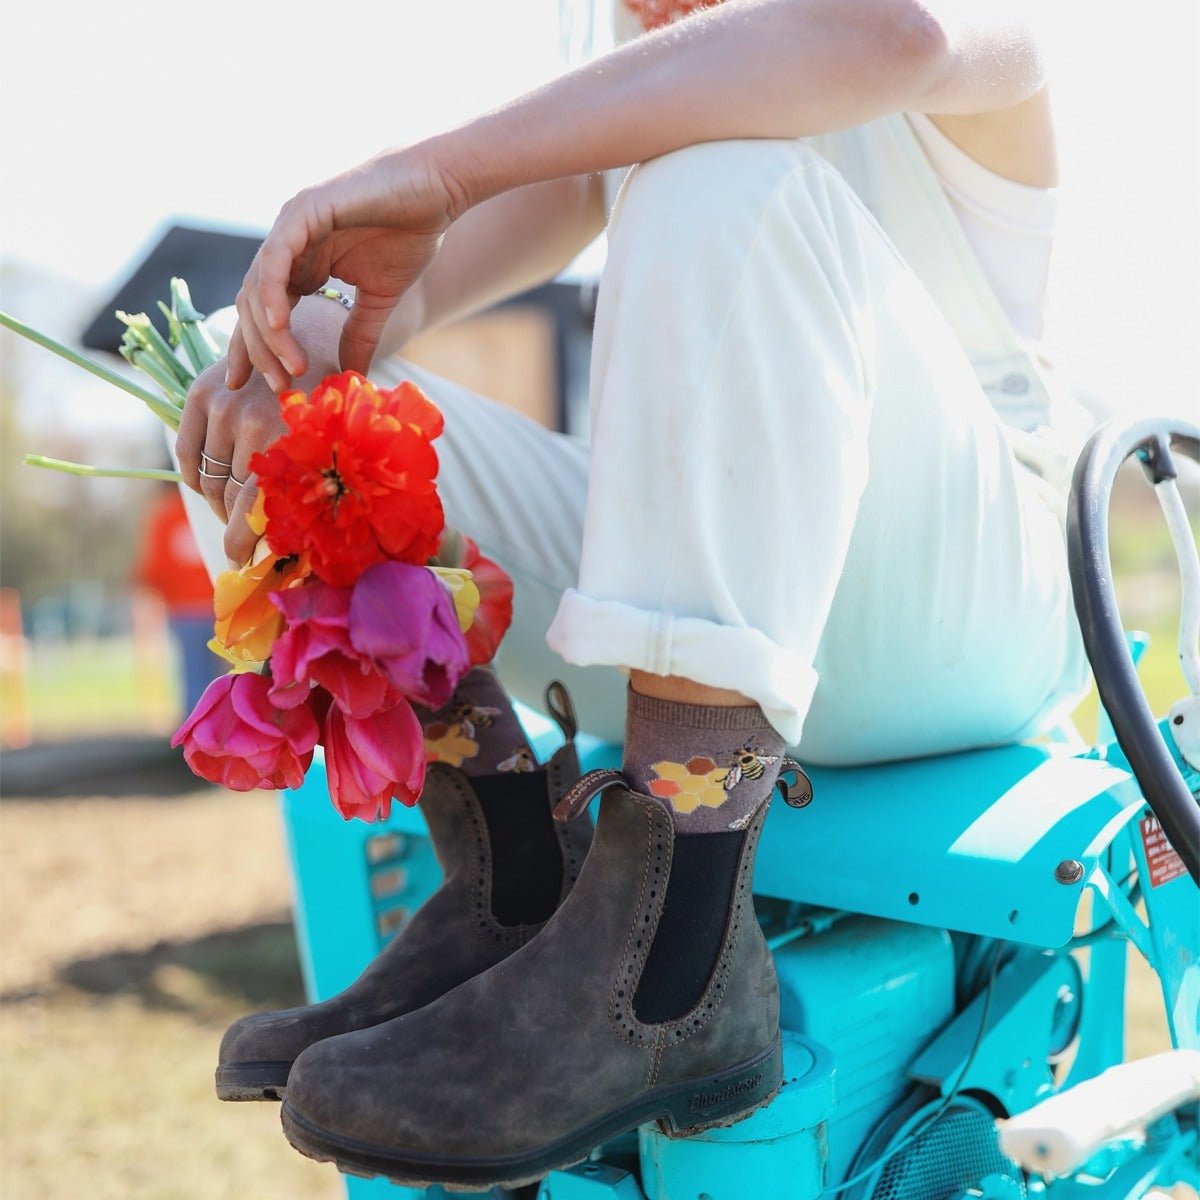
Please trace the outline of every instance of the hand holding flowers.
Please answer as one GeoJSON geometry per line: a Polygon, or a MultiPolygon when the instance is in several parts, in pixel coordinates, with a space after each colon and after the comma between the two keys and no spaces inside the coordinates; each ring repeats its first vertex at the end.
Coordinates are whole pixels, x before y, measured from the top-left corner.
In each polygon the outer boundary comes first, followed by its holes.
{"type": "Polygon", "coordinates": [[[352,371],[325,379],[312,393],[286,392],[279,400],[288,432],[267,451],[250,460],[262,493],[250,524],[263,535],[249,564],[216,580],[217,648],[235,662],[270,659],[255,685],[217,680],[174,738],[194,772],[238,790],[294,784],[307,768],[315,742],[324,746],[331,798],[344,817],[385,818],[393,798],[410,805],[419,797],[425,774],[425,744],[412,703],[441,708],[472,665],[489,660],[511,618],[511,581],[466,538],[447,531],[434,481],[438,462],[431,442],[442,432],[442,415],[412,383],[382,391],[352,371]],[[455,565],[425,564],[444,549],[455,565]]]}

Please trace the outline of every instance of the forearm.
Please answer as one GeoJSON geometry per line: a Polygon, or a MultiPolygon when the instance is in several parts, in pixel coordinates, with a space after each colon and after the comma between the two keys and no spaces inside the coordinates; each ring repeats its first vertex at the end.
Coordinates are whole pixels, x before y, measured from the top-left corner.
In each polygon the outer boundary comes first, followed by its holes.
{"type": "Polygon", "coordinates": [[[890,112],[916,108],[929,111],[977,111],[1019,101],[1037,85],[1040,65],[1023,26],[989,11],[1004,6],[974,3],[971,18],[935,16],[931,10],[961,6],[896,0],[729,0],[725,3],[629,44],[427,144],[430,155],[463,211],[480,200],[538,180],[583,174],[643,161],[697,142],[747,137],[798,137],[856,125],[890,112]]]}
{"type": "Polygon", "coordinates": [[[556,179],[505,192],[471,209],[449,229],[432,264],[398,304],[380,344],[379,354],[394,353],[419,332],[462,318],[553,278],[604,229],[605,213],[601,175],[556,179]]]}

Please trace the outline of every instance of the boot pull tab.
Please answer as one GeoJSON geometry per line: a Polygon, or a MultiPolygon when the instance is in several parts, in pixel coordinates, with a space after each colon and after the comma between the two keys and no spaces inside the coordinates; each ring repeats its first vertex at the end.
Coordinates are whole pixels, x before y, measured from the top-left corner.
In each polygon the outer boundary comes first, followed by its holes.
{"type": "Polygon", "coordinates": [[[573,742],[578,731],[578,723],[573,702],[565,685],[560,681],[554,680],[547,685],[544,695],[547,710],[560,729],[568,743],[573,742]]]}
{"type": "Polygon", "coordinates": [[[565,823],[575,819],[585,811],[593,799],[607,789],[614,786],[628,786],[628,782],[620,771],[612,769],[597,769],[589,772],[580,777],[565,793],[553,812],[553,818],[557,821],[565,823]]]}
{"type": "Polygon", "coordinates": [[[799,763],[790,757],[784,756],[776,785],[788,805],[795,808],[805,808],[813,800],[813,787],[810,779],[799,763]],[[788,781],[788,776],[792,776],[791,782],[788,781]]]}

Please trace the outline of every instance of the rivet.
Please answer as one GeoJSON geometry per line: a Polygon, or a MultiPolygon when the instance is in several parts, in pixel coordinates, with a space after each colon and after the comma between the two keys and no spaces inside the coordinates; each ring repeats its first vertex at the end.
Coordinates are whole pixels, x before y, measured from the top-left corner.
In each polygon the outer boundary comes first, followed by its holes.
{"type": "Polygon", "coordinates": [[[1074,859],[1063,859],[1055,869],[1055,880],[1064,885],[1071,885],[1079,882],[1084,874],[1084,868],[1082,863],[1074,859]]]}

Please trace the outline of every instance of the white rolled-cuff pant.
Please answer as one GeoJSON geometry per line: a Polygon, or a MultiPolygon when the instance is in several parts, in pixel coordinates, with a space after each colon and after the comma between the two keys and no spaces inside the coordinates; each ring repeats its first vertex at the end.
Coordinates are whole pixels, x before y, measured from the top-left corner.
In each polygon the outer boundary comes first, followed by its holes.
{"type": "Polygon", "coordinates": [[[515,618],[496,665],[513,694],[537,707],[546,681],[561,676],[574,693],[584,729],[618,740],[623,735],[625,668],[676,676],[746,694],[807,762],[847,764],[923,755],[1025,738],[1064,714],[1087,676],[1072,609],[1061,522],[1038,480],[1013,459],[1000,423],[944,317],[855,194],[831,165],[801,141],[749,140],[696,145],[634,168],[619,194],[609,226],[609,255],[600,292],[593,349],[590,443],[558,434],[431,374],[394,359],[372,372],[381,383],[412,377],[446,413],[439,482],[449,522],[474,537],[515,579],[515,618]]]}

